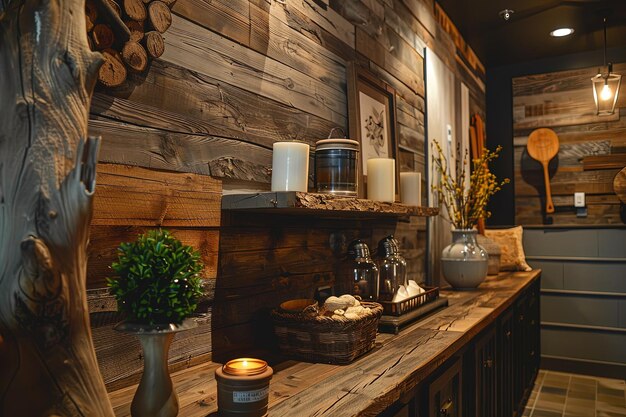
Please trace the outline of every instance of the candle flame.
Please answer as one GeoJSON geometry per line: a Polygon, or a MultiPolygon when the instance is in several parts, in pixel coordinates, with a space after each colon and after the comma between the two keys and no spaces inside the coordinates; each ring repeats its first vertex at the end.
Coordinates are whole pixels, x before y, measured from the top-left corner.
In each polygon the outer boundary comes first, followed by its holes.
{"type": "Polygon", "coordinates": [[[243,367],[247,367],[248,365],[248,364],[247,360],[244,360],[243,363],[243,367]]]}

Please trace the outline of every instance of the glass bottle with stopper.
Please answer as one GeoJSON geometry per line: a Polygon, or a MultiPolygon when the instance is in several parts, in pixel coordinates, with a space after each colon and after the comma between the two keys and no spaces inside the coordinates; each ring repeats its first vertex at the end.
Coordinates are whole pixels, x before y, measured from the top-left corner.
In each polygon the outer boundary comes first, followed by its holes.
{"type": "Polygon", "coordinates": [[[380,241],[378,245],[377,255],[380,259],[380,271],[379,275],[380,279],[380,284],[379,299],[382,301],[392,301],[401,287],[402,286],[406,287],[408,285],[407,278],[407,272],[406,261],[400,254],[398,242],[391,234],[380,241]]]}
{"type": "Polygon", "coordinates": [[[374,261],[371,257],[369,248],[366,243],[359,240],[355,240],[349,244],[347,255],[353,262],[351,267],[352,289],[351,294],[360,296],[363,301],[377,301],[379,290],[378,286],[379,282],[379,271],[374,261]]]}

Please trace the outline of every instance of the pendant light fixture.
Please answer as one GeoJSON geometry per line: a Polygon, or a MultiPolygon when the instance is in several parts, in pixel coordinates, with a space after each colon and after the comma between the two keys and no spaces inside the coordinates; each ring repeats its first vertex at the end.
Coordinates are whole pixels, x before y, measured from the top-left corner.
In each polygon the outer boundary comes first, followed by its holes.
{"type": "Polygon", "coordinates": [[[597,116],[610,115],[614,114],[615,107],[618,97],[621,80],[621,75],[612,72],[612,63],[607,63],[606,53],[607,45],[607,29],[606,24],[607,20],[605,16],[604,21],[604,67],[599,70],[597,75],[591,78],[593,89],[593,93],[597,111],[597,116]],[[601,71],[606,67],[606,73],[601,71]]]}

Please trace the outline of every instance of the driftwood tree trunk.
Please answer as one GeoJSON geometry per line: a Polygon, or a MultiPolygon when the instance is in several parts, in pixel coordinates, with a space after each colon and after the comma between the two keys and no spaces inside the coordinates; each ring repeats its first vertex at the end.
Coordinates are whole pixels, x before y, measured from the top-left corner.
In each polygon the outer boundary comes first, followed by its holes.
{"type": "Polygon", "coordinates": [[[101,58],[89,50],[87,43],[83,0],[0,0],[0,416],[113,416],[112,410],[98,368],[91,338],[85,291],[86,249],[95,183],[95,170],[99,140],[86,137],[89,105],[101,58]]]}

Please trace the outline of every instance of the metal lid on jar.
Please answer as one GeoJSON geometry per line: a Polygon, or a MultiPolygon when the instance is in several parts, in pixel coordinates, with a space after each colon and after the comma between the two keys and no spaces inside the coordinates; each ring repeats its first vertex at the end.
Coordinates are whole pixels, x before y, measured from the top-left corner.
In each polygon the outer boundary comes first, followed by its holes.
{"type": "Polygon", "coordinates": [[[234,359],[228,362],[224,365],[222,369],[225,374],[232,375],[249,376],[258,375],[264,373],[268,368],[267,362],[260,359],[250,358],[241,358],[237,359],[234,359]]]}
{"type": "Polygon", "coordinates": [[[399,242],[392,236],[394,235],[390,235],[379,241],[378,247],[378,255],[386,257],[386,256],[395,255],[399,254],[399,242]]]}
{"type": "Polygon", "coordinates": [[[369,248],[366,243],[365,243],[359,239],[352,241],[349,245],[347,253],[351,258],[356,259],[362,258],[369,259],[371,258],[370,252],[369,248]]]}
{"type": "Polygon", "coordinates": [[[330,139],[326,139],[320,140],[316,142],[316,151],[322,150],[337,149],[359,151],[359,141],[349,139],[333,138],[330,139]]]}

